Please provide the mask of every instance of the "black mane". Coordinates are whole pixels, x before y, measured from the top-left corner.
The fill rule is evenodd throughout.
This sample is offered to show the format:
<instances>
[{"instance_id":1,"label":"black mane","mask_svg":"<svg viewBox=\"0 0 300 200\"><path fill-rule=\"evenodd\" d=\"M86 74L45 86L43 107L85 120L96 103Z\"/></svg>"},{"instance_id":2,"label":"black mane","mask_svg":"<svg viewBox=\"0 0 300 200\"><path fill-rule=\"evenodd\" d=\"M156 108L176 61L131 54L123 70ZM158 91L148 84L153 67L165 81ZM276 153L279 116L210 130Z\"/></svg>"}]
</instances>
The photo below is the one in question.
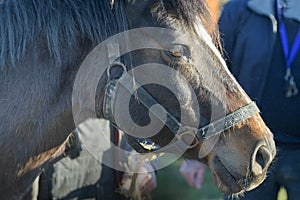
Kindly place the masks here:
<instances>
[{"instance_id":1,"label":"black mane","mask_svg":"<svg viewBox=\"0 0 300 200\"><path fill-rule=\"evenodd\" d=\"M61 63L61 49L67 45L71 46L74 41L81 38L88 38L96 44L102 41L112 35L122 31L127 30L127 21L124 6L125 2L130 0L49 0L6 0L0 2L0 69L6 65L15 65L15 62L21 59L29 45L39 33L46 39L51 57L59 66ZM200 15L201 19L207 24L213 24L208 10L204 0L157 0L161 7L161 18L167 19L163 16L171 12L188 27L193 27L196 17ZM211 31L212 38L215 35L215 31Z\"/></svg>"},{"instance_id":2,"label":"black mane","mask_svg":"<svg viewBox=\"0 0 300 200\"><path fill-rule=\"evenodd\" d=\"M208 32L211 36L215 45L216 45L218 49L222 52L219 36L218 26L214 21L208 8L207 4L205 0L158 0L158 5L160 6L156 9L158 16L159 20L165 21L168 15L173 15L187 27L193 28L197 17L200 17L201 20Z\"/></svg>"},{"instance_id":3,"label":"black mane","mask_svg":"<svg viewBox=\"0 0 300 200\"><path fill-rule=\"evenodd\" d=\"M178 20L183 20L187 25L192 26L192 25L195 21L196 17L202 17L209 20L211 17L209 12L207 8L206 1L202 0L159 0L159 1L163 7L166 13L174 13L176 17L180 19Z\"/></svg>"},{"instance_id":4,"label":"black mane","mask_svg":"<svg viewBox=\"0 0 300 200\"><path fill-rule=\"evenodd\" d=\"M43 34L47 41L50 54L60 65L61 61L60 51L62 44L62 40L66 41L70 46L74 40L87 37L94 42L99 42L116 33L126 29L126 21L124 11L124 4L122 0L115 1L113 7L109 0L44 0L7 0L0 3L0 68L5 65L11 64L12 65L23 56L30 43L37 34Z\"/></svg>"}]
</instances>

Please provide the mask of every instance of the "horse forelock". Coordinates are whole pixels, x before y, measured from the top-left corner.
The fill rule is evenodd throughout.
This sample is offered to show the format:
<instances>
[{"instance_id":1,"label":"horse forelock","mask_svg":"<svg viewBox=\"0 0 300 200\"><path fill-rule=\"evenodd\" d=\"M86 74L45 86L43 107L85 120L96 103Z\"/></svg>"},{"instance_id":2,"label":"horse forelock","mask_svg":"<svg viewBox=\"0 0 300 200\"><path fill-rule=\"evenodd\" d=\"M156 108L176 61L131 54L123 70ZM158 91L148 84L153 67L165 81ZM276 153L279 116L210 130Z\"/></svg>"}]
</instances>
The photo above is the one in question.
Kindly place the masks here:
<instances>
[{"instance_id":1,"label":"horse forelock","mask_svg":"<svg viewBox=\"0 0 300 200\"><path fill-rule=\"evenodd\" d=\"M168 15L174 16L176 20L182 22L185 27L189 27L192 31L197 32L192 28L194 28L194 24L198 17L200 18L206 29L212 38L215 45L221 50L221 47L219 38L219 34L217 25L213 19L209 10L207 4L205 0L157 0L157 6L155 11L159 19L168 23Z\"/></svg>"},{"instance_id":2,"label":"horse forelock","mask_svg":"<svg viewBox=\"0 0 300 200\"><path fill-rule=\"evenodd\" d=\"M6 0L0 2L0 69L7 65L14 65L17 61L21 59L29 45L33 40L41 34L46 38L47 47L52 57L58 65L61 63L61 51L63 45L72 45L75 40L82 38L89 39L93 42L97 43L116 33L127 29L127 22L123 4L123 0L114 0L112 5L110 0L101 1L95 0L84 1L64 0L65 1L55 0L40 1L32 0Z\"/></svg>"},{"instance_id":3,"label":"horse forelock","mask_svg":"<svg viewBox=\"0 0 300 200\"><path fill-rule=\"evenodd\" d=\"M205 1L201 0L159 0L160 3L164 6L166 11L175 13L178 18L184 20L187 24L191 24L195 21L196 17L200 15L206 17L204 18L209 18L209 14Z\"/></svg>"}]
</instances>

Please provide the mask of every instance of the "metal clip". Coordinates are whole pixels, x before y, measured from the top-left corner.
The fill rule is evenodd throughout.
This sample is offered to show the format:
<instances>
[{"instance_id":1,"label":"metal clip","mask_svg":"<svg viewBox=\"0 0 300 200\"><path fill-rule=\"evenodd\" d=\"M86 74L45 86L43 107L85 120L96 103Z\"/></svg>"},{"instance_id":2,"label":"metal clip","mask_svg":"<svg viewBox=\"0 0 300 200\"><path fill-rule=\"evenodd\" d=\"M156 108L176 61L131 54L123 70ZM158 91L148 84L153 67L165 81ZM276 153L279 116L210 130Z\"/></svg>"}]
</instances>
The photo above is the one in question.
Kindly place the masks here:
<instances>
[{"instance_id":1,"label":"metal clip","mask_svg":"<svg viewBox=\"0 0 300 200\"><path fill-rule=\"evenodd\" d=\"M195 147L199 144L199 140L198 140L196 135L197 129L193 127L185 126L183 127L181 127L178 134L176 135L177 139L182 141L186 146L187 149L191 149Z\"/></svg>"},{"instance_id":2,"label":"metal clip","mask_svg":"<svg viewBox=\"0 0 300 200\"><path fill-rule=\"evenodd\" d=\"M108 66L106 70L108 81L109 81L111 76L110 72L112 68L117 67L122 67L120 68L124 71L123 72L121 76L127 72L126 66L121 62L114 62L109 66Z\"/></svg>"},{"instance_id":3,"label":"metal clip","mask_svg":"<svg viewBox=\"0 0 300 200\"><path fill-rule=\"evenodd\" d=\"M289 69L287 69L286 74L284 78L286 81L287 85L286 98L289 98L297 95L299 91L298 90L297 85L296 87L296 83L292 74L291 75L291 70Z\"/></svg>"}]
</instances>

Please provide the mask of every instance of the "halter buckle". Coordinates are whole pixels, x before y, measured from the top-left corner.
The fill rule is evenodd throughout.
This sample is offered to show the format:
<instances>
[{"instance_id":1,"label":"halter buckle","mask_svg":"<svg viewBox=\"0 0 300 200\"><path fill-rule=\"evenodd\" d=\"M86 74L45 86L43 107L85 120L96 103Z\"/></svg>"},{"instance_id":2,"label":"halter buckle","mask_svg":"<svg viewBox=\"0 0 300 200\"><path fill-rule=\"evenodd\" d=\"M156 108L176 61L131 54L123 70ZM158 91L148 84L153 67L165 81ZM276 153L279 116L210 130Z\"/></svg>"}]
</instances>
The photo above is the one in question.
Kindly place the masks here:
<instances>
[{"instance_id":1,"label":"halter buckle","mask_svg":"<svg viewBox=\"0 0 300 200\"><path fill-rule=\"evenodd\" d=\"M110 80L111 76L110 72L112 68L117 67L121 67L121 68L123 71L120 77L122 77L127 71L126 66L121 62L114 62L109 66L108 66L106 71L107 75L107 84L105 88L105 90L103 102L103 114L105 118L111 120L109 121L114 122L113 109L113 104L117 88L118 81L119 77L118 79Z\"/></svg>"},{"instance_id":2,"label":"halter buckle","mask_svg":"<svg viewBox=\"0 0 300 200\"><path fill-rule=\"evenodd\" d=\"M176 135L177 139L180 140L186 144L187 148L187 149L191 149L195 147L199 144L199 140L197 140L197 136L196 135L197 129L192 127L186 126L185 125L182 129L183 131Z\"/></svg>"}]
</instances>

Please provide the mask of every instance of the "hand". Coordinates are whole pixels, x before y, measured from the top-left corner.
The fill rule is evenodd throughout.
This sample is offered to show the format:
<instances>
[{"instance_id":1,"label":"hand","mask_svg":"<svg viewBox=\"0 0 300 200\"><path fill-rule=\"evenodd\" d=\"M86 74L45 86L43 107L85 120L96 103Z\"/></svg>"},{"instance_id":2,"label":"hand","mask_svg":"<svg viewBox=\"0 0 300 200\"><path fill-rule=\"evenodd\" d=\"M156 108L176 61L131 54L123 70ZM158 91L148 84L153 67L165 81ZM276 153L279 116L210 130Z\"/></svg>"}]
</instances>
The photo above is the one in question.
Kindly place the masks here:
<instances>
[{"instance_id":1,"label":"hand","mask_svg":"<svg viewBox=\"0 0 300 200\"><path fill-rule=\"evenodd\" d=\"M180 168L180 172L187 181L189 185L198 188L196 189L200 189L203 181L204 179L204 174L206 165L197 161L193 160L184 160Z\"/></svg>"},{"instance_id":2,"label":"hand","mask_svg":"<svg viewBox=\"0 0 300 200\"><path fill-rule=\"evenodd\" d=\"M139 189L142 194L148 194L154 190L157 186L156 174L155 173L154 169L151 164L147 163L143 164L139 171L139 173L137 177L137 185Z\"/></svg>"}]
</instances>

